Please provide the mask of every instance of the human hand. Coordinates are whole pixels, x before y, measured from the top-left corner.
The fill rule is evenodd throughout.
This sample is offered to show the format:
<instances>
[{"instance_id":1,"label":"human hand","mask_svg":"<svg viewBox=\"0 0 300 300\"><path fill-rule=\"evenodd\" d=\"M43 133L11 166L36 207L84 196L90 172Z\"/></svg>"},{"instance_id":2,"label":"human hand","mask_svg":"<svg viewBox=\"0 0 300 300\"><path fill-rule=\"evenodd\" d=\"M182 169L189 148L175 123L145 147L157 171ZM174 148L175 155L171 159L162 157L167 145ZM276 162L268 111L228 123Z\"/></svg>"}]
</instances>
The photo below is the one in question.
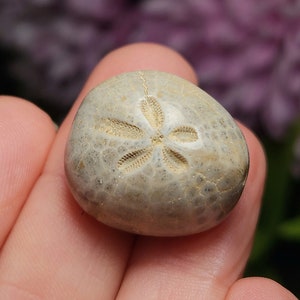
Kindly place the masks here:
<instances>
[{"instance_id":1,"label":"human hand","mask_svg":"<svg viewBox=\"0 0 300 300\"><path fill-rule=\"evenodd\" d=\"M253 134L240 124L248 144L250 155L250 171L245 189L239 202L227 219L214 229L196 235L172 238L160 238L136 236L110 228L96 221L86 214L82 210L73 199L66 184L64 172L64 150L66 141L74 115L81 101L88 91L107 78L122 72L143 69L151 69L170 72L196 83L196 75L184 59L171 50L161 46L148 44L139 44L125 47L111 53L100 62L91 75L65 121L56 133L55 128L47 115L29 102L11 97L2 97L0 101L0 233L1 250L0 255L0 299L207 299L252 299L296 299L291 293L274 281L262 278L248 278L240 279L249 256L260 207L265 175L265 160L262 148Z\"/></svg>"}]
</instances>

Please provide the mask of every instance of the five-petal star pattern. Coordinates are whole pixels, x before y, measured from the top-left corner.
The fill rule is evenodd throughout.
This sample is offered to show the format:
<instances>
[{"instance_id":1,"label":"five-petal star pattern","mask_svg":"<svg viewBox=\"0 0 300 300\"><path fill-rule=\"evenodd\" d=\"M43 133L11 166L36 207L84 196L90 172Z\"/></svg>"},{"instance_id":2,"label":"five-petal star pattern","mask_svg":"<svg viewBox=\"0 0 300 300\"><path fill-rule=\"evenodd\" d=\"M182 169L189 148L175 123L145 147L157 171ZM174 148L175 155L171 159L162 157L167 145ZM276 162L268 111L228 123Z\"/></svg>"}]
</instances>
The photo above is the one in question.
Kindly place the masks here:
<instances>
[{"instance_id":1,"label":"five-petal star pattern","mask_svg":"<svg viewBox=\"0 0 300 300\"><path fill-rule=\"evenodd\" d=\"M126 173L130 173L137 169L139 169L150 161L156 147L160 147L160 153L163 162L169 171L176 173L180 173L184 171L188 168L188 161L182 154L168 146L167 140L171 141L174 143L181 144L195 142L198 140L198 135L196 130L192 127L188 125L184 126L179 126L170 131L166 136L162 132L162 128L164 124L165 120L164 114L161 106L154 96L145 95L145 99L141 100L140 105L141 112L152 129L152 133L148 136L142 129L135 125L115 118L103 118L102 121L101 131L111 136L117 137L125 139L136 140L144 138L149 138L149 146L136 150L130 151L121 157L118 161L117 166L120 171Z\"/></svg>"}]
</instances>

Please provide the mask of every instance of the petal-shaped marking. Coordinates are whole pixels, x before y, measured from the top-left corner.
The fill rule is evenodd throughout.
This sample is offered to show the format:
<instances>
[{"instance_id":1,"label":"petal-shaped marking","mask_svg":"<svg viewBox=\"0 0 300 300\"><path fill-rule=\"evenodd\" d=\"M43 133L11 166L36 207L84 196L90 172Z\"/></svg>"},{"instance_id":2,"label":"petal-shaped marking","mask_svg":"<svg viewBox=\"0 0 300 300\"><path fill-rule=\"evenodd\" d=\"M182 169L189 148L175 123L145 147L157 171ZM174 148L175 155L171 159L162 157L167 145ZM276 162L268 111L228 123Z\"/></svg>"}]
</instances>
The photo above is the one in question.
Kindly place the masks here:
<instances>
[{"instance_id":1,"label":"petal-shaped marking","mask_svg":"<svg viewBox=\"0 0 300 300\"><path fill-rule=\"evenodd\" d=\"M98 125L97 129L110 135L127 139L139 139L143 137L144 136L144 132L139 127L117 119L107 118L106 119L102 119L100 124Z\"/></svg>"},{"instance_id":2,"label":"petal-shaped marking","mask_svg":"<svg viewBox=\"0 0 300 300\"><path fill-rule=\"evenodd\" d=\"M127 173L131 172L141 167L146 164L148 160L152 157L153 149L153 147L147 147L149 148L140 149L136 151L130 152L123 156L118 162L118 167L120 171Z\"/></svg>"},{"instance_id":3,"label":"petal-shaped marking","mask_svg":"<svg viewBox=\"0 0 300 300\"><path fill-rule=\"evenodd\" d=\"M162 127L164 120L164 115L160 105L157 100L153 97L147 95L146 99L141 102L141 110L145 117L153 128L155 129L159 129Z\"/></svg>"},{"instance_id":4,"label":"petal-shaped marking","mask_svg":"<svg viewBox=\"0 0 300 300\"><path fill-rule=\"evenodd\" d=\"M180 173L184 171L188 168L188 163L186 159L179 153L167 147L163 147L162 152L163 159L166 165L169 169L175 173Z\"/></svg>"},{"instance_id":5,"label":"petal-shaped marking","mask_svg":"<svg viewBox=\"0 0 300 300\"><path fill-rule=\"evenodd\" d=\"M185 143L190 142L194 142L198 140L198 135L195 129L189 126L180 126L171 131L168 137L169 138L177 142Z\"/></svg>"}]
</instances>

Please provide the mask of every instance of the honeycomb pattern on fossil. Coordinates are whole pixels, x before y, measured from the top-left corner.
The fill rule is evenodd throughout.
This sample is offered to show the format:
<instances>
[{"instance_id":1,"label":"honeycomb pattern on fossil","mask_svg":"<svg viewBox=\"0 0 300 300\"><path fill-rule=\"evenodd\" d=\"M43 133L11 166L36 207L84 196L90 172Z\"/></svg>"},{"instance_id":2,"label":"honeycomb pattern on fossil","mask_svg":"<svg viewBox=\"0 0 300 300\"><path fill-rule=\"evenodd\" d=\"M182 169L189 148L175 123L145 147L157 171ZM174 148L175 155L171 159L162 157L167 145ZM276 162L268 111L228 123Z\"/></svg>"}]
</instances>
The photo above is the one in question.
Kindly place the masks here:
<instances>
[{"instance_id":1,"label":"honeycomb pattern on fossil","mask_svg":"<svg viewBox=\"0 0 300 300\"><path fill-rule=\"evenodd\" d=\"M141 71L121 74L106 81L94 89L86 96L75 117L66 148L65 157L65 169L70 188L75 198L84 210L102 222L113 227L139 234L159 236L172 236L192 234L211 228L223 220L233 208L241 195L246 179L249 165L248 150L242 133L226 110L211 97L192 83L168 73L153 71Z\"/></svg>"}]
</instances>

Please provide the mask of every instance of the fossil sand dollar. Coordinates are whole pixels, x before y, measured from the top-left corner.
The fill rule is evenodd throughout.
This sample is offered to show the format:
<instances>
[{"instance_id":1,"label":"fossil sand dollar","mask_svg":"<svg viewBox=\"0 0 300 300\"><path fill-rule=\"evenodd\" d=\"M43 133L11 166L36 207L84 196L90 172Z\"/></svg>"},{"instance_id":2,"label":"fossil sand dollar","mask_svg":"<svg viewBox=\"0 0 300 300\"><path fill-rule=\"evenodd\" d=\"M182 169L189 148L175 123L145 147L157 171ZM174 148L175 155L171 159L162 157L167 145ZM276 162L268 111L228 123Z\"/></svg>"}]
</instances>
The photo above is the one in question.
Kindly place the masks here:
<instances>
[{"instance_id":1,"label":"fossil sand dollar","mask_svg":"<svg viewBox=\"0 0 300 300\"><path fill-rule=\"evenodd\" d=\"M233 208L240 197L247 177L249 162L247 146L241 132L228 112L208 94L188 81L171 74L155 71L138 71L119 75L104 82L95 88L86 96L75 117L65 151L65 169L70 188L76 200L85 211L103 223L113 227L138 234L158 236L175 236L192 234L206 230L218 224Z\"/></svg>"}]
</instances>

